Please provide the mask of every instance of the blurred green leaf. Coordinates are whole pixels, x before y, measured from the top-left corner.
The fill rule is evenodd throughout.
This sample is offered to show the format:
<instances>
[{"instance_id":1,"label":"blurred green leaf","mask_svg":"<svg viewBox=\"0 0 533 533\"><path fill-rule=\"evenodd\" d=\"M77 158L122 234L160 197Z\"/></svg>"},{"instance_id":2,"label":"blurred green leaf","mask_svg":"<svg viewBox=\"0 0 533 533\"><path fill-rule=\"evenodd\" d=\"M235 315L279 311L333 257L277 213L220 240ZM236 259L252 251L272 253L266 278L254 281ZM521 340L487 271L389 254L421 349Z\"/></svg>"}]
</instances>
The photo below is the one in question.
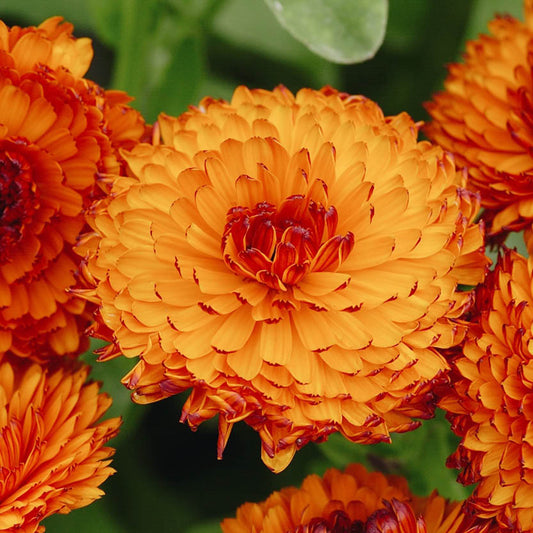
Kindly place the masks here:
<instances>
[{"instance_id":1,"label":"blurred green leaf","mask_svg":"<svg viewBox=\"0 0 533 533\"><path fill-rule=\"evenodd\" d=\"M481 33L488 34L487 23L494 18L496 14L508 14L518 18L523 19L523 0L507 0L503 3L502 0L474 0L470 18L469 19L465 35L465 40L477 38Z\"/></svg>"},{"instance_id":2,"label":"blurred green leaf","mask_svg":"<svg viewBox=\"0 0 533 533\"><path fill-rule=\"evenodd\" d=\"M505 242L506 246L512 249L516 249L519 253L528 258L528 253L526 245L524 239L523 232L511 232L507 238Z\"/></svg>"},{"instance_id":3,"label":"blurred green leaf","mask_svg":"<svg viewBox=\"0 0 533 533\"><path fill-rule=\"evenodd\" d=\"M116 533L132 533L122 525L118 519L115 519L113 514L109 512L105 498L92 503L90 506L75 510L66 515L56 514L49 517L43 523L47 531L55 533ZM105 483L102 489L106 490Z\"/></svg>"},{"instance_id":4,"label":"blurred green leaf","mask_svg":"<svg viewBox=\"0 0 533 533\"><path fill-rule=\"evenodd\" d=\"M203 42L201 33L196 31L195 24L174 17L161 20L159 29L153 46L148 55L148 61L151 66L152 73L148 83L144 108L146 112L146 118L150 121L154 121L161 112L176 116L185 111L190 104L195 104L200 96L199 89L202 80L205 74Z\"/></svg>"},{"instance_id":5,"label":"blurred green leaf","mask_svg":"<svg viewBox=\"0 0 533 533\"><path fill-rule=\"evenodd\" d=\"M71 0L48 0L44 2L41 0L25 0L23 1L4 1L0 3L0 9L2 17L11 16L26 22L28 24L36 25L53 15L59 15L75 25L77 29L76 34L81 35L79 28L86 28L92 24L90 10L88 4L84 2L74 2Z\"/></svg>"},{"instance_id":6,"label":"blurred green leaf","mask_svg":"<svg viewBox=\"0 0 533 533\"><path fill-rule=\"evenodd\" d=\"M136 98L136 105L151 123L161 111L177 116L198 99L201 80L204 75L204 63L203 34L206 23L215 13L212 0L205 0L193 6L191 0L150 0L122 0L118 2L105 2L101 0L91 0L95 19L103 39L116 50L114 75L111 83L112 87L124 90Z\"/></svg>"},{"instance_id":7,"label":"blurred green leaf","mask_svg":"<svg viewBox=\"0 0 533 533\"><path fill-rule=\"evenodd\" d=\"M86 4L90 10L99 38L107 45L113 48L117 47L119 42L121 33L116 29L120 28L122 13L122 6L121 2L111 2L107 0L89 0Z\"/></svg>"},{"instance_id":8,"label":"blurred green leaf","mask_svg":"<svg viewBox=\"0 0 533 533\"><path fill-rule=\"evenodd\" d=\"M116 31L118 36L114 74L111 87L126 91L138 99L142 94L146 81L150 76L150 66L146 60L148 50L151 45L153 29L159 13L159 2L140 0L121 0L121 15L117 23ZM142 102L139 107L143 107Z\"/></svg>"},{"instance_id":9,"label":"blurred green leaf","mask_svg":"<svg viewBox=\"0 0 533 533\"><path fill-rule=\"evenodd\" d=\"M426 421L416 430L402 434L392 434L392 444L360 445L352 443L339 434L332 435L326 443L321 444L317 447L327 459L329 466L341 469L354 462L360 462L368 468L390 474L402 475L408 480L410 489L416 494L427 495L435 489L444 497L456 500L464 500L472 490L464 487L456 481L457 471L446 468L445 464L448 456L455 451L459 440L451 431L442 411L437 410L436 417Z\"/></svg>"},{"instance_id":10,"label":"blurred green leaf","mask_svg":"<svg viewBox=\"0 0 533 533\"><path fill-rule=\"evenodd\" d=\"M217 521L212 521L202 522L193 526L185 531L184 533L220 533L221 530L220 525L220 520L215 520Z\"/></svg>"},{"instance_id":11,"label":"blurred green leaf","mask_svg":"<svg viewBox=\"0 0 533 533\"><path fill-rule=\"evenodd\" d=\"M226 0L167 0L170 4L178 10L182 16L189 18L206 21L213 17L216 13L224 4Z\"/></svg>"},{"instance_id":12,"label":"blurred green leaf","mask_svg":"<svg viewBox=\"0 0 533 533\"><path fill-rule=\"evenodd\" d=\"M97 340L92 340L90 351L82 355L80 359L92 367L90 379L101 383L101 391L110 395L113 400L113 403L106 413L104 418L109 418L121 416L123 420L119 434L109 443L113 447L117 447L119 443L128 438L131 431L135 429L140 423L143 415L146 411L146 407L135 404L131 399L131 393L121 382L122 377L128 373L136 362L125 357L120 357L104 362L97 362L93 350L105 344L101 341Z\"/></svg>"},{"instance_id":13,"label":"blurred green leaf","mask_svg":"<svg viewBox=\"0 0 533 533\"><path fill-rule=\"evenodd\" d=\"M423 31L412 31L412 28L422 28L426 27L426 21L431 10L431 3L418 0L403 0L400 2L394 2L390 4L385 40L383 46L397 53L404 53L412 50L413 51L420 45L420 41Z\"/></svg>"},{"instance_id":14,"label":"blurred green leaf","mask_svg":"<svg viewBox=\"0 0 533 533\"><path fill-rule=\"evenodd\" d=\"M286 31L280 25L271 11L265 3L260 1L251 2L247 0L227 0L213 21L213 31L232 44L250 52L255 52L280 61L294 63L304 59L310 58L316 61L317 57L312 53L300 42L296 40Z\"/></svg>"},{"instance_id":15,"label":"blurred green leaf","mask_svg":"<svg viewBox=\"0 0 533 533\"><path fill-rule=\"evenodd\" d=\"M387 22L388 0L265 0L282 26L315 53L331 61L344 64L361 62L373 57L383 42Z\"/></svg>"},{"instance_id":16,"label":"blurred green leaf","mask_svg":"<svg viewBox=\"0 0 533 533\"><path fill-rule=\"evenodd\" d=\"M339 469L343 469L351 463L357 462L367 464L368 446L355 444L347 439L339 433L334 433L329 437L327 442L321 444L317 447L326 459L327 468L331 467Z\"/></svg>"},{"instance_id":17,"label":"blurred green leaf","mask_svg":"<svg viewBox=\"0 0 533 533\"><path fill-rule=\"evenodd\" d=\"M293 37L279 24L271 10L264 2L244 0L226 0L213 18L211 28L207 36L210 75L204 79L201 94L229 98L237 85L244 84L255 87L271 88L280 83L295 91L302 87L320 87L326 85L339 86L340 66L318 56Z\"/></svg>"}]
</instances>

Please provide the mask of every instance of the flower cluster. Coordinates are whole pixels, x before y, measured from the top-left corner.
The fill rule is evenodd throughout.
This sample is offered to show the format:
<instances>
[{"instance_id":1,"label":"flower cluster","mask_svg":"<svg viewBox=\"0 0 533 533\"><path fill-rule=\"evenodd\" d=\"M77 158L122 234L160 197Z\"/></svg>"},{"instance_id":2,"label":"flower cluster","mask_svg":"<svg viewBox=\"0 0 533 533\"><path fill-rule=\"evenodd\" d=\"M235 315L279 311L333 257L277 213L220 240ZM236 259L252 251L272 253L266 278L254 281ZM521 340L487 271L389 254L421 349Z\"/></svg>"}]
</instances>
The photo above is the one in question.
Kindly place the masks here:
<instances>
[{"instance_id":1,"label":"flower cluster","mask_svg":"<svg viewBox=\"0 0 533 533\"><path fill-rule=\"evenodd\" d=\"M99 421L111 402L111 398L99 393L99 384L87 382L89 368L73 359L88 347L88 338L84 331L91 322L93 306L69 291L76 287L80 260L72 249L80 233L85 227L84 210L108 189L109 176L121 171L123 162L118 149L131 147L146 135L147 128L140 114L128 106L129 97L121 92L105 90L84 77L93 56L90 39L77 39L72 36L72 26L57 17L46 20L38 27L8 27L0 20L0 530L29 533L45 530L40 521L54 513L65 513L88 504L103 494L98 486L114 472L109 465L113 450L104 446L118 431L119 419Z\"/></svg>"},{"instance_id":2,"label":"flower cluster","mask_svg":"<svg viewBox=\"0 0 533 533\"><path fill-rule=\"evenodd\" d=\"M446 410L453 430L461 439L458 449L448 460L448 466L460 469L459 481L465 484L478 483L465 506L482 519L497 521L500 532L533 532L533 512L531 508L533 493L533 464L531 427L533 416L528 404L533 392L532 327L532 259L502 247L496 267L476 290L475 303L469 317L469 330L463 345L448 351L453 387L444 388L439 405ZM459 166L464 166L469 176L468 188L480 191L484 217L496 242L500 242L508 232L525 228L525 239L529 255L533 252L532 213L533 186L531 181L533 168L531 125L531 74L533 38L533 2L525 0L525 24L511 17L498 17L489 24L491 34L468 43L464 63L451 65L445 88L427 107L433 119L426 129L429 136L453 153Z\"/></svg>"},{"instance_id":3,"label":"flower cluster","mask_svg":"<svg viewBox=\"0 0 533 533\"><path fill-rule=\"evenodd\" d=\"M489 25L492 33L468 44L464 63L451 65L444 91L426 106L433 120L424 129L434 143L417 140L421 125L404 113L387 117L373 100L327 88L291 92L282 85L271 91L238 87L230 101L205 98L177 118L161 114L152 129L130 105L126 93L105 90L85 77L93 55L90 40L73 38L71 25L56 17L30 28L0 26L0 530L43 531L42 519L86 505L103 494L98 487L112 472L107 441L118 432L119 419L100 421L111 400L86 378L90 369L75 359L88 346L88 332L110 343L98 352L101 362L122 355L136 361L123 380L137 403L152 402L190 390L180 419L193 427L218 416L218 454L220 458L235 423L243 421L259 433L263 460L275 473L287 467L298 449L338 432L354 443L390 442L392 433L413 430L440 405L461 441L447 465L460 470L459 482L477 485L466 502L449 503L436 493L424 498L413 495L403 478L368 472L360 464L307 477L300 488L285 488L259 504L247 503L221 525L224 533L460 533L533 532L533 331L533 260L503 247L493 271L485 254L485 224L494 243L500 243L508 232L525 229L527 252L533 253L532 116L533 0L525 0L526 23L502 16Z\"/></svg>"}]
</instances>

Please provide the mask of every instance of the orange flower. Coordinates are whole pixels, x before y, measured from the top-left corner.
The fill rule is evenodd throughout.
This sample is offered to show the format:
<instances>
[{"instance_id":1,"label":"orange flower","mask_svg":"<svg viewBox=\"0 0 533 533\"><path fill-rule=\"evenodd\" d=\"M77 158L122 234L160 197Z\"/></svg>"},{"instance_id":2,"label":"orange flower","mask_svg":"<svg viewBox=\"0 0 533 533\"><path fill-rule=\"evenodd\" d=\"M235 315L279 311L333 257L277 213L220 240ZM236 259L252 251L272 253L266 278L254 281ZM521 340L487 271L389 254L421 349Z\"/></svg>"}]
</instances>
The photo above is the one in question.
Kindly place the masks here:
<instances>
[{"instance_id":1,"label":"orange flower","mask_svg":"<svg viewBox=\"0 0 533 533\"><path fill-rule=\"evenodd\" d=\"M65 68L78 77L84 76L89 68L93 55L91 40L87 38L76 39L72 36L73 26L69 23L62 23L62 17L55 16L46 20L37 27L31 27L23 28L16 26L9 28L0 20L0 66L11 66L14 62L15 67L20 74L34 71L43 65L52 69Z\"/></svg>"},{"instance_id":2,"label":"orange flower","mask_svg":"<svg viewBox=\"0 0 533 533\"><path fill-rule=\"evenodd\" d=\"M455 374L454 385L440 403L447 411L453 429L462 439L458 449L448 461L450 467L462 469L458 479L465 484L478 483L470 504L481 517L496 517L502 531L533 531L533 459L530 430L533 426L533 411L529 403L533 396L533 333L532 259L528 261L515 252L505 251L493 272L478 292L477 311L472 319L472 325L463 349L453 360Z\"/></svg>"},{"instance_id":3,"label":"orange flower","mask_svg":"<svg viewBox=\"0 0 533 533\"><path fill-rule=\"evenodd\" d=\"M309 475L303 482L301 488L289 487L273 493L266 501L259 503L246 503L237 510L236 518L225 519L221 525L223 533L307 533L496 533L496 529L486 522L474 522L474 518L465 514L458 502L448 503L436 493L427 498L420 498L411 494L404 478L368 472L360 464L352 464L343 472L333 469L328 470L322 479L316 475Z\"/></svg>"},{"instance_id":4,"label":"orange flower","mask_svg":"<svg viewBox=\"0 0 533 533\"><path fill-rule=\"evenodd\" d=\"M112 196L95 206L88 219L95 231L81 242L80 253L87 254L86 276L97 288L88 296L100 303L98 335L115 343L101 355L103 359L122 353L141 360L124 380L138 403L152 401L193 388L181 418L193 427L219 413L219 456L236 421L244 420L261 434L263 460L276 472L286 466L297 449L310 441L320 441L336 430L354 442L388 441L390 431L407 431L419 425L411 418L433 416L432 382L442 378L448 366L436 350L460 342L464 330L456 321L470 301L469 292L456 292L457 284L478 284L486 268L481 230L471 222L478 208L477 199L458 187L454 164L438 148L416 140L417 127L406 114L385 118L377 105L363 97L343 95L327 87L321 91L302 90L295 96L282 86L272 92L239 87L229 103L208 98L179 118L160 116L154 146L140 145L125 156L131 176L116 179Z\"/></svg>"},{"instance_id":5,"label":"orange flower","mask_svg":"<svg viewBox=\"0 0 533 533\"><path fill-rule=\"evenodd\" d=\"M19 355L45 359L56 354L75 354L86 347L85 341L80 344L80 332L86 328L90 320L88 305L83 300L65 291L74 286L79 259L71 249L84 225L83 210L98 193L95 175L121 171L118 148L130 146L144 134L144 124L139 114L126 106L127 96L117 92L107 93L93 83L80 77L87 70L92 56L90 41L86 39L75 40L71 35L72 25L60 24L61 18L48 19L38 28L9 28L0 22L0 354L11 351Z\"/></svg>"},{"instance_id":6,"label":"orange flower","mask_svg":"<svg viewBox=\"0 0 533 533\"><path fill-rule=\"evenodd\" d=\"M489 27L492 35L483 35L467 44L464 63L450 65L444 92L435 95L433 102L427 104L427 109L434 120L425 130L428 136L455 154L457 165L468 168L470 180L469 188L481 191L482 204L486 209L485 215L491 224L490 234L520 229L533 220L533 160L532 156L533 138L531 127L533 116L533 89L531 83L531 69L533 65L533 0L525 0L525 23L508 16L501 16L490 22Z\"/></svg>"},{"instance_id":7,"label":"orange flower","mask_svg":"<svg viewBox=\"0 0 533 533\"><path fill-rule=\"evenodd\" d=\"M27 533L45 530L39 523L53 513L67 513L74 509L88 505L104 493L97 487L115 471L109 465L113 450L104 446L109 439L116 435L120 422L118 418L97 422L112 402L106 394L98 394L98 383L85 383L90 368L79 366L43 366L6 356L0 366L0 530Z\"/></svg>"}]
</instances>

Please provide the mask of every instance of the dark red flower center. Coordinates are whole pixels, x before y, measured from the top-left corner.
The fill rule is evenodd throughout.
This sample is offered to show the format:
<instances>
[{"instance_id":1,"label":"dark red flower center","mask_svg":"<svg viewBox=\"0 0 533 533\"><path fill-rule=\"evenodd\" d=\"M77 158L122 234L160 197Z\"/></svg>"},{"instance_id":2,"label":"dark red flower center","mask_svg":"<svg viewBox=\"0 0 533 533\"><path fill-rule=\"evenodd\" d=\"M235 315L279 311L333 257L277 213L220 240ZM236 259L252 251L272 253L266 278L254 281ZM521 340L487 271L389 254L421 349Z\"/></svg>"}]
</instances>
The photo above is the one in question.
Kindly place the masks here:
<instances>
[{"instance_id":1,"label":"dark red flower center","mask_svg":"<svg viewBox=\"0 0 533 533\"><path fill-rule=\"evenodd\" d=\"M5 150L0 152L0 264L8 260L11 250L21 239L26 225L31 221L39 203L39 195L35 183L32 178L31 167L27 160L20 154L14 151Z\"/></svg>"},{"instance_id":2,"label":"dark red flower center","mask_svg":"<svg viewBox=\"0 0 533 533\"><path fill-rule=\"evenodd\" d=\"M294 195L287 198L279 208L267 202L258 203L253 208L237 206L228 211L222 241L222 250L224 261L232 271L241 276L255 279L274 289L286 290L288 285L296 285L309 271L334 271L346 258L354 247L354 235L348 231L345 236L336 234L338 216L335 207L326 208L303 195Z\"/></svg>"},{"instance_id":3,"label":"dark red flower center","mask_svg":"<svg viewBox=\"0 0 533 533\"><path fill-rule=\"evenodd\" d=\"M377 510L369 516L366 521L358 520L351 520L345 511L340 510L332 511L328 518L320 517L311 519L308 524L297 527L294 533L426 533L426 528L425 523L421 518L417 519L411 507L407 504L394 499L391 502L384 500L385 507Z\"/></svg>"},{"instance_id":4,"label":"dark red flower center","mask_svg":"<svg viewBox=\"0 0 533 533\"><path fill-rule=\"evenodd\" d=\"M352 521L347 514L343 511L338 510L331 513L328 518L313 518L307 525L298 527L293 533L365 533L364 523L359 520Z\"/></svg>"}]
</instances>

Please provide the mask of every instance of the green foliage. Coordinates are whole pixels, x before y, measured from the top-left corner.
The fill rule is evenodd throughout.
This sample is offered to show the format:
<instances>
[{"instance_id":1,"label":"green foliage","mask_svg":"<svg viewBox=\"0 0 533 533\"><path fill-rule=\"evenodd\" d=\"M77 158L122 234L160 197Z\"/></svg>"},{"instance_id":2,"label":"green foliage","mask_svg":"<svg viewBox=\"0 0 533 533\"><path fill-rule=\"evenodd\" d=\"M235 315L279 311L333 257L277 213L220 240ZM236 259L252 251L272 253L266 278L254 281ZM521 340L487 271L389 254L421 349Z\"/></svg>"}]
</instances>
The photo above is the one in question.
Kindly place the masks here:
<instances>
[{"instance_id":1,"label":"green foliage","mask_svg":"<svg viewBox=\"0 0 533 533\"><path fill-rule=\"evenodd\" d=\"M392 444L382 443L370 446L362 445L354 445L338 434L331 435L330 440L317 448L327 460L317 462L316 470L321 471L325 468L334 467L342 469L352 462L360 462L370 469L406 477L413 492L420 495L427 495L436 488L440 494L450 499L461 500L468 496L472 490L459 485L456 481L458 472L444 468L446 459L457 448L458 440L450 430L449 424L445 419L442 412L438 410L436 418L424 422L418 429L404 434L392 434Z\"/></svg>"},{"instance_id":2,"label":"green foliage","mask_svg":"<svg viewBox=\"0 0 533 533\"><path fill-rule=\"evenodd\" d=\"M38 24L46 18L59 15L75 25L78 30L86 30L94 26L94 21L92 20L89 2L74 2L66 0L48 0L44 2L40 0L30 0L20 1L8 0L0 3L0 13L3 20L14 17L19 25L23 25ZM90 0L99 2L103 3L102 0ZM112 4L115 2L106 2Z\"/></svg>"},{"instance_id":3,"label":"green foliage","mask_svg":"<svg viewBox=\"0 0 533 533\"><path fill-rule=\"evenodd\" d=\"M331 61L339 63L355 63L372 58L383 42L387 20L388 0L265 0L282 26L314 52Z\"/></svg>"},{"instance_id":4,"label":"green foliage","mask_svg":"<svg viewBox=\"0 0 533 533\"><path fill-rule=\"evenodd\" d=\"M487 33L486 22L495 16L495 14L509 14L519 19L523 19L523 0L507 0L503 2L500 0L476 0L474 5L468 26L465 33L465 39L476 39L480 33Z\"/></svg>"}]
</instances>

